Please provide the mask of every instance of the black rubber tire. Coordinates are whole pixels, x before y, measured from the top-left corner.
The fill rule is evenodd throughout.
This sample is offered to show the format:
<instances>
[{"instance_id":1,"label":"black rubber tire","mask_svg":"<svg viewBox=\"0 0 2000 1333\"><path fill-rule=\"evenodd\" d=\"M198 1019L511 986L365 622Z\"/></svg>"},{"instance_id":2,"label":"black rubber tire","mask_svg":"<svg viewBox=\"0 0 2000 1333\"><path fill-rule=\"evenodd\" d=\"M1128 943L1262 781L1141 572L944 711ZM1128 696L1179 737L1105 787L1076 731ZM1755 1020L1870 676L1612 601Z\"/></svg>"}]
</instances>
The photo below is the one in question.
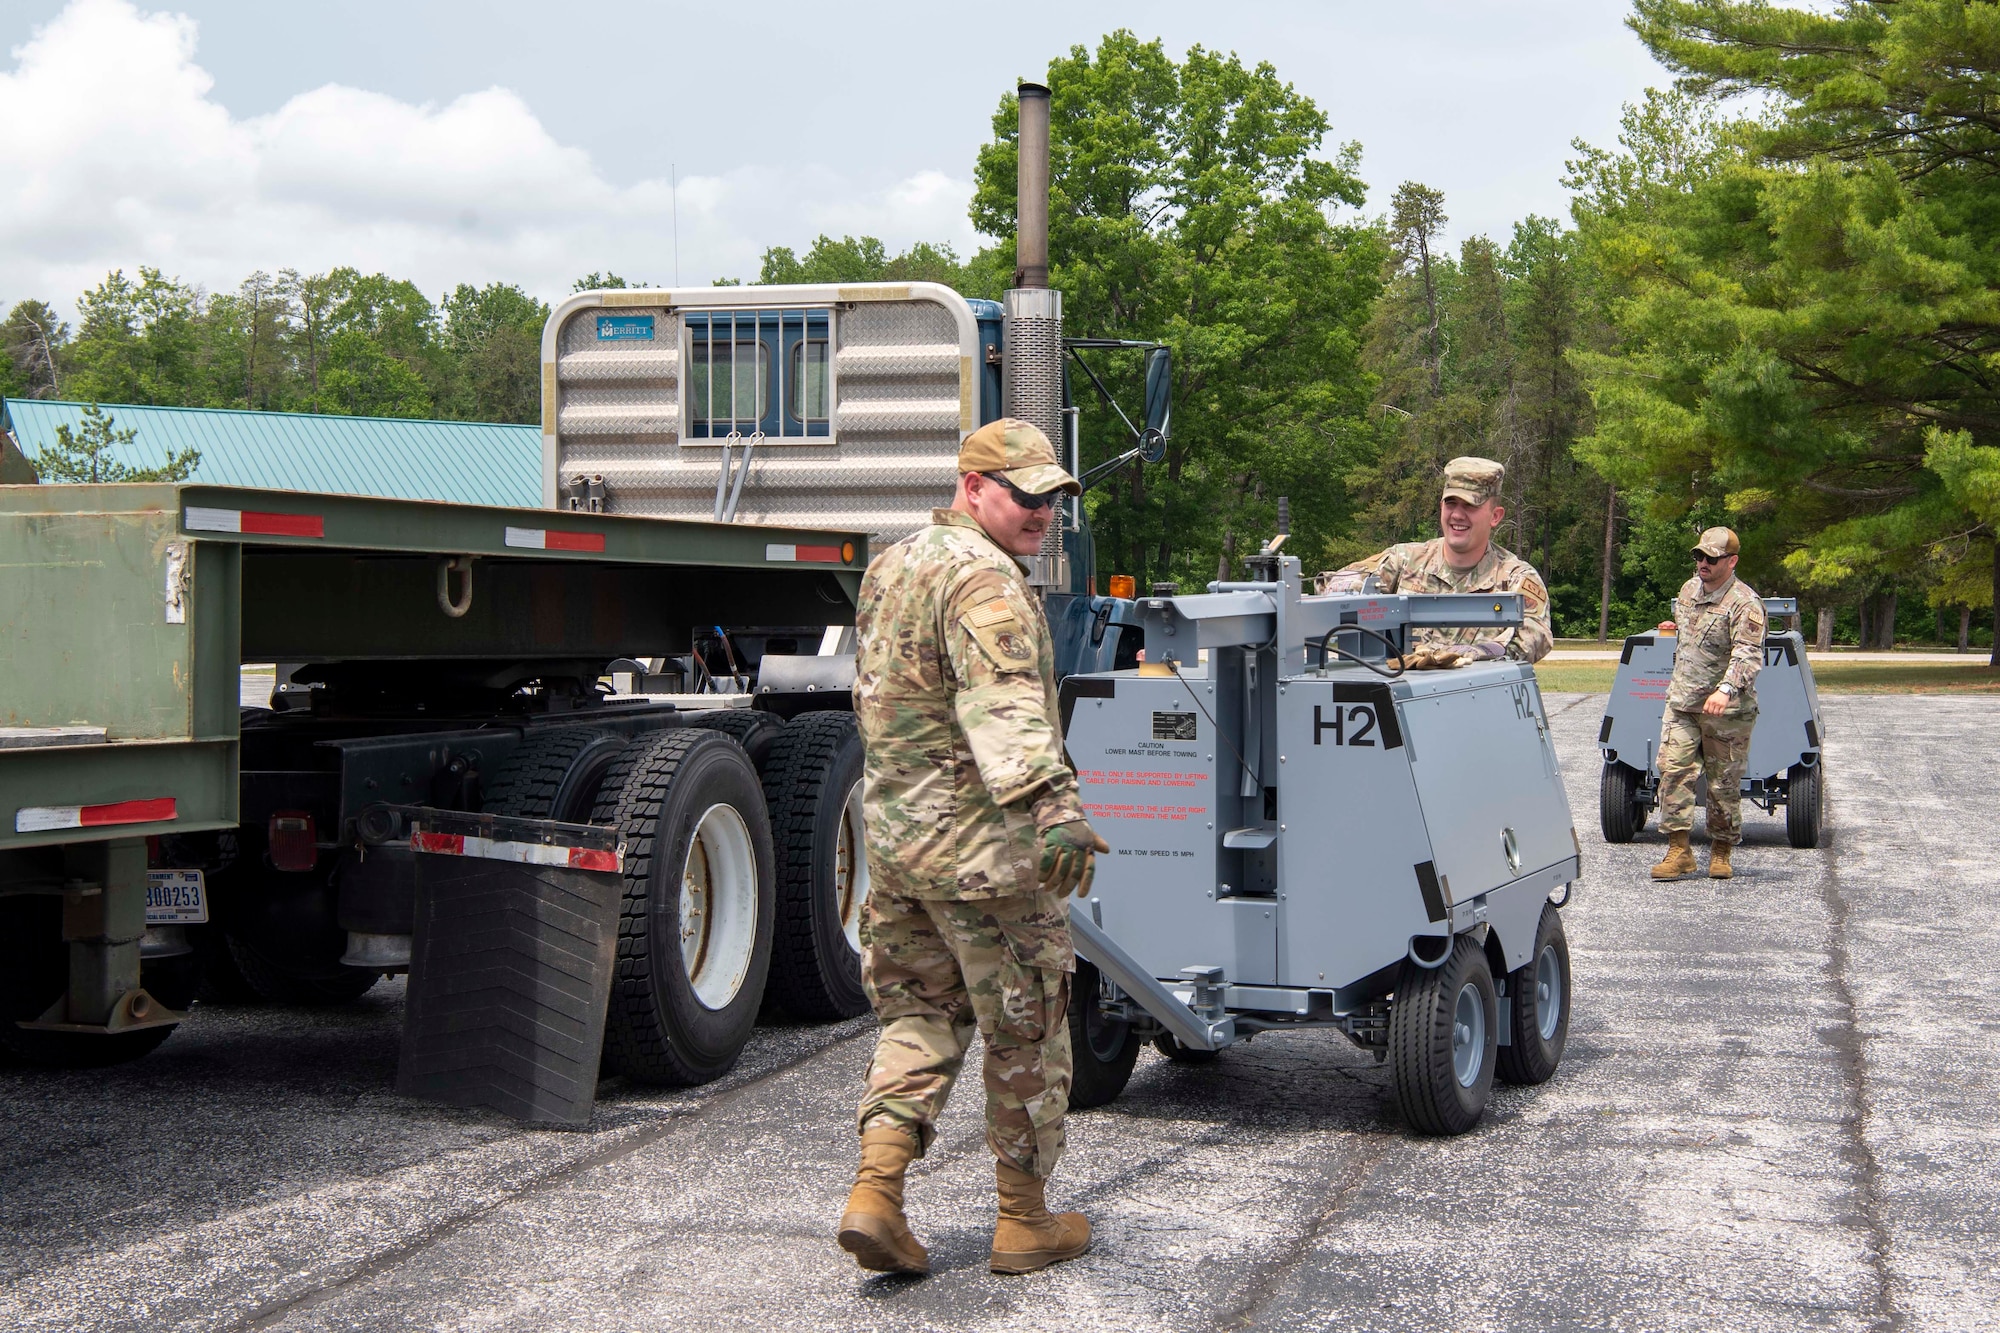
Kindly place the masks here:
<instances>
[{"instance_id":1,"label":"black rubber tire","mask_svg":"<svg viewBox=\"0 0 2000 1333\"><path fill-rule=\"evenodd\" d=\"M1388 1039L1389 1056L1398 1103L1411 1127L1419 1133L1442 1135L1465 1133L1477 1124L1490 1097L1495 1074L1497 1041L1497 996L1485 951L1468 936L1460 935L1443 965L1429 970L1405 960L1390 1013ZM1484 1005L1483 1043L1475 1075L1469 1087L1458 1080L1453 1061L1454 1016L1459 995L1468 984L1478 992Z\"/></svg>"},{"instance_id":2,"label":"black rubber tire","mask_svg":"<svg viewBox=\"0 0 2000 1333\"><path fill-rule=\"evenodd\" d=\"M853 715L842 712L811 712L785 725L771 744L761 777L778 866L777 903L769 992L789 1013L801 1019L830 1021L858 1016L870 1008L861 978L860 955L845 935L838 896L838 852L846 801L862 779L863 747ZM865 858L865 849L857 843L849 854Z\"/></svg>"},{"instance_id":3,"label":"black rubber tire","mask_svg":"<svg viewBox=\"0 0 2000 1333\"><path fill-rule=\"evenodd\" d=\"M1497 1049L1496 1075L1501 1081L1519 1085L1541 1084L1554 1075L1565 1047L1573 996L1573 981L1566 938L1559 910L1551 903L1544 904L1529 962L1508 975L1508 988L1511 1001L1510 1044ZM1545 1038L1542 1031L1543 1011L1539 985L1539 963L1545 951L1553 951L1558 993L1551 997L1555 1010L1553 1033Z\"/></svg>"},{"instance_id":4,"label":"black rubber tire","mask_svg":"<svg viewBox=\"0 0 2000 1333\"><path fill-rule=\"evenodd\" d=\"M253 987L237 965L224 931L216 924L188 926L188 937L195 950L199 973L196 997L204 1003L234 1006L263 1004L266 998Z\"/></svg>"},{"instance_id":5,"label":"black rubber tire","mask_svg":"<svg viewBox=\"0 0 2000 1333\"><path fill-rule=\"evenodd\" d=\"M1820 763L1812 765L1795 765L1788 772L1786 826L1788 841L1794 849L1810 849L1818 846L1824 807L1823 758Z\"/></svg>"},{"instance_id":6,"label":"black rubber tire","mask_svg":"<svg viewBox=\"0 0 2000 1333\"><path fill-rule=\"evenodd\" d=\"M630 739L618 733L587 727L566 727L529 734L498 768L484 792L482 811L497 815L589 823L601 783Z\"/></svg>"},{"instance_id":7,"label":"black rubber tire","mask_svg":"<svg viewBox=\"0 0 2000 1333\"><path fill-rule=\"evenodd\" d=\"M683 726L719 731L734 738L749 756L753 765L761 775L765 770L772 747L787 725L773 714L753 709L714 709L701 711L692 711L684 716Z\"/></svg>"},{"instance_id":8,"label":"black rubber tire","mask_svg":"<svg viewBox=\"0 0 2000 1333\"><path fill-rule=\"evenodd\" d=\"M776 895L770 827L759 779L746 753L726 733L686 726L642 738L622 752L602 785L592 822L617 827L625 847L624 892L605 1040L606 1065L637 1082L657 1085L686 1085L713 1081L733 1068L754 1027L769 971ZM697 997L688 979L680 945L681 877L696 824L711 805L732 805L748 828L757 880L756 912L749 963L735 995L720 1009L709 1009Z\"/></svg>"},{"instance_id":9,"label":"black rubber tire","mask_svg":"<svg viewBox=\"0 0 2000 1333\"><path fill-rule=\"evenodd\" d=\"M229 958L246 985L266 1002L311 1008L351 1003L375 987L383 973L334 963L315 964L265 951L266 947L231 934L224 935Z\"/></svg>"},{"instance_id":10,"label":"black rubber tire","mask_svg":"<svg viewBox=\"0 0 2000 1333\"><path fill-rule=\"evenodd\" d=\"M1644 826L1647 812L1639 797L1640 775L1636 770L1621 762L1611 761L1603 766L1600 784L1600 820L1603 837L1609 843L1630 843Z\"/></svg>"},{"instance_id":11,"label":"black rubber tire","mask_svg":"<svg viewBox=\"0 0 2000 1333\"><path fill-rule=\"evenodd\" d=\"M1220 1056L1218 1051L1193 1048L1182 1045L1171 1033L1163 1032L1153 1037L1153 1045L1160 1054L1176 1063L1195 1065L1214 1063Z\"/></svg>"},{"instance_id":12,"label":"black rubber tire","mask_svg":"<svg viewBox=\"0 0 2000 1333\"><path fill-rule=\"evenodd\" d=\"M125 1063L148 1054L169 1038L178 1025L149 1028L114 1036L26 1030L16 1024L37 1019L64 995L68 982L68 947L61 938L62 898L36 894L0 898L0 1055L21 1063L53 1068L96 1068ZM200 967L194 954L142 961L139 984L169 1009L186 1011L194 1000Z\"/></svg>"},{"instance_id":13,"label":"black rubber tire","mask_svg":"<svg viewBox=\"0 0 2000 1333\"><path fill-rule=\"evenodd\" d=\"M1078 957L1072 978L1068 1022L1072 1051L1073 1073L1069 1096L1070 1109L1086 1109L1108 1104L1119 1096L1129 1082L1142 1042L1128 1021L1106 1018L1099 1008L1100 979L1096 966Z\"/></svg>"}]
</instances>

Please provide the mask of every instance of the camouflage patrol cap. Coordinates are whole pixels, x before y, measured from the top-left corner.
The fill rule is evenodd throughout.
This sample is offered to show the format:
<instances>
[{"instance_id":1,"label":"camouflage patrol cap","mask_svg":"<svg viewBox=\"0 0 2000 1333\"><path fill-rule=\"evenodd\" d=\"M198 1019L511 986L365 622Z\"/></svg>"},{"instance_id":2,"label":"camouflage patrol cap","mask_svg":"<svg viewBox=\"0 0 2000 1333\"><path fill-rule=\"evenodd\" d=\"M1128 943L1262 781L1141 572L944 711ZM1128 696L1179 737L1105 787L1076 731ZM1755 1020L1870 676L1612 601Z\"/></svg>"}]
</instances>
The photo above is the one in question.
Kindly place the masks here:
<instances>
[{"instance_id":1,"label":"camouflage patrol cap","mask_svg":"<svg viewBox=\"0 0 2000 1333\"><path fill-rule=\"evenodd\" d=\"M998 473L1027 494L1042 494L1059 488L1074 496L1081 494L1081 485L1059 465L1053 447L1044 432L1032 424L1015 418L1001 418L978 429L964 439L958 455L958 472Z\"/></svg>"},{"instance_id":2,"label":"camouflage patrol cap","mask_svg":"<svg viewBox=\"0 0 2000 1333\"><path fill-rule=\"evenodd\" d=\"M1458 498L1469 504L1478 505L1498 496L1504 476L1504 465L1492 460L1470 456L1460 456L1445 464L1443 497Z\"/></svg>"},{"instance_id":3,"label":"camouflage patrol cap","mask_svg":"<svg viewBox=\"0 0 2000 1333\"><path fill-rule=\"evenodd\" d=\"M1693 549L1695 553L1704 554L1717 558L1738 554L1740 549L1739 537L1730 528L1718 526L1707 529L1700 536Z\"/></svg>"}]
</instances>

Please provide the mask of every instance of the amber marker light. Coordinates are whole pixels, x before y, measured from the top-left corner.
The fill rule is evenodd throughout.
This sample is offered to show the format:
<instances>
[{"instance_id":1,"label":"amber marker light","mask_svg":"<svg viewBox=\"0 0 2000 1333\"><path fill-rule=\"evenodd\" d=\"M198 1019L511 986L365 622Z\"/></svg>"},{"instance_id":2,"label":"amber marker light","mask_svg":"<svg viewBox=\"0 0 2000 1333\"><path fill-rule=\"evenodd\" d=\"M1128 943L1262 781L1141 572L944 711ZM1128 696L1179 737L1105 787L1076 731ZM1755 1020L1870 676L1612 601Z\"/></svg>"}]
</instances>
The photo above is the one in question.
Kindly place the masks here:
<instances>
[{"instance_id":1,"label":"amber marker light","mask_svg":"<svg viewBox=\"0 0 2000 1333\"><path fill-rule=\"evenodd\" d=\"M1136 581L1134 576L1122 574L1110 575L1108 582L1109 596L1115 599L1132 600L1136 594Z\"/></svg>"},{"instance_id":2,"label":"amber marker light","mask_svg":"<svg viewBox=\"0 0 2000 1333\"><path fill-rule=\"evenodd\" d=\"M843 563L851 563L855 558L855 545L852 541L841 544L840 555Z\"/></svg>"}]
</instances>

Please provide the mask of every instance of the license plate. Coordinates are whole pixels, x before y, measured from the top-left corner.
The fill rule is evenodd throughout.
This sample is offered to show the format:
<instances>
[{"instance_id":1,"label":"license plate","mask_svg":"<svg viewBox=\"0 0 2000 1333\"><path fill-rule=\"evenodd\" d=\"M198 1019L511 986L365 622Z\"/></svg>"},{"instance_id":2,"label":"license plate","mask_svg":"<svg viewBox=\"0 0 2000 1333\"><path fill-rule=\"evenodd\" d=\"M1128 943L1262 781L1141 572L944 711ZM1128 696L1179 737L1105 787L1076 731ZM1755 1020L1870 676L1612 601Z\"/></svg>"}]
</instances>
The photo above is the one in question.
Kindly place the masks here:
<instances>
[{"instance_id":1,"label":"license plate","mask_svg":"<svg viewBox=\"0 0 2000 1333\"><path fill-rule=\"evenodd\" d=\"M199 870L169 869L148 870L146 925L205 924L209 919L203 872Z\"/></svg>"}]
</instances>

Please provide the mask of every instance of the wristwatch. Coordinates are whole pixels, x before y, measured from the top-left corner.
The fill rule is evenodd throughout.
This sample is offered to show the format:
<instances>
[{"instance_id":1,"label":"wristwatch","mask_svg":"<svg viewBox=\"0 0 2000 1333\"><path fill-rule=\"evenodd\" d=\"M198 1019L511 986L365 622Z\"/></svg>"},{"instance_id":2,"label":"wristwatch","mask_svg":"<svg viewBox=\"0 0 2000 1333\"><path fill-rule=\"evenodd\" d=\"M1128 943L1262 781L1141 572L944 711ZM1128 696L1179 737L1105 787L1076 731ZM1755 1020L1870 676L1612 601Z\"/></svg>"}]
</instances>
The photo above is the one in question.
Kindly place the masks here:
<instances>
[{"instance_id":1,"label":"wristwatch","mask_svg":"<svg viewBox=\"0 0 2000 1333\"><path fill-rule=\"evenodd\" d=\"M1724 681L1717 686L1717 690L1724 693L1733 699L1737 694L1737 689L1730 682Z\"/></svg>"}]
</instances>

